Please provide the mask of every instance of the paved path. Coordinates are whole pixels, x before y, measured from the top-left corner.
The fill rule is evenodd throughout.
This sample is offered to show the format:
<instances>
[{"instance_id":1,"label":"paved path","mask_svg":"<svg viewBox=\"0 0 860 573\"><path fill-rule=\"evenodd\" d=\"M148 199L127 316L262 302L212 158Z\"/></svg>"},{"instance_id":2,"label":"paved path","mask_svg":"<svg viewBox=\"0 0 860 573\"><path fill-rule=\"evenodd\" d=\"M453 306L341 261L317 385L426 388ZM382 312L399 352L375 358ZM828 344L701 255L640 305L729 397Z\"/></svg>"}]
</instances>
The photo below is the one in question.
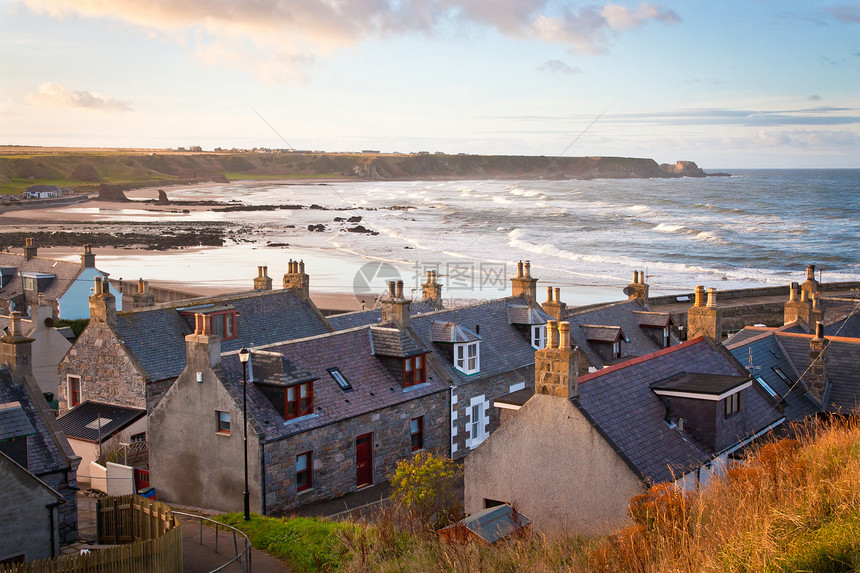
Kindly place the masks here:
<instances>
[{"instance_id":1,"label":"paved path","mask_svg":"<svg viewBox=\"0 0 860 573\"><path fill-rule=\"evenodd\" d=\"M202 546L201 542L201 529L199 520L183 516L178 516L182 527L183 537L183 573L207 573L223 565L235 557L237 547L240 552L244 546L242 538L237 534L235 540L235 545L232 531L220 528L217 535L217 553L216 549L216 527L204 525L202 529ZM251 559L251 573L279 573L292 571L279 560L261 551L252 548ZM229 573L244 571L236 562L222 571Z\"/></svg>"}]
</instances>

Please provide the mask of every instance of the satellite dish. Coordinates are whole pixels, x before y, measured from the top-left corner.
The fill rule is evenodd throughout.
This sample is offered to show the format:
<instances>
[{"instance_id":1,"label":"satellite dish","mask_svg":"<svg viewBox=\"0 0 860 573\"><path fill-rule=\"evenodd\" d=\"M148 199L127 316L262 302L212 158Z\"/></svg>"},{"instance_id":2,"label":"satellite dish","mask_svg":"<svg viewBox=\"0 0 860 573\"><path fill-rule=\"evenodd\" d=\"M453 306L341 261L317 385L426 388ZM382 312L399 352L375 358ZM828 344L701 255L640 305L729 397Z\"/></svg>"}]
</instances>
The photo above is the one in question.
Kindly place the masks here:
<instances>
[{"instance_id":1,"label":"satellite dish","mask_svg":"<svg viewBox=\"0 0 860 573\"><path fill-rule=\"evenodd\" d=\"M628 296L633 294L635 293L635 289L633 287L629 286L623 288L623 294L628 295Z\"/></svg>"}]
</instances>

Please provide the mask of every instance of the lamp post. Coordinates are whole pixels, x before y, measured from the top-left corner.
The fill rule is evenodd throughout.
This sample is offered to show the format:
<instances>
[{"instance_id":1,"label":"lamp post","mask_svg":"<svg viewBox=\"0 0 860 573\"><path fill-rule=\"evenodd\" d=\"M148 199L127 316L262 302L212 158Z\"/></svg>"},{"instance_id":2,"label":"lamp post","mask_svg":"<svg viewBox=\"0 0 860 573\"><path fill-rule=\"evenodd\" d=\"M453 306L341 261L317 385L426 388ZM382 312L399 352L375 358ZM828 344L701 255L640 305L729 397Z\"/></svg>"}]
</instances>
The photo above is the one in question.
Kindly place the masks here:
<instances>
[{"instance_id":1,"label":"lamp post","mask_svg":"<svg viewBox=\"0 0 860 573\"><path fill-rule=\"evenodd\" d=\"M247 439L247 365L250 355L250 351L244 347L238 352L243 370L243 423L244 427L243 432L244 464L244 489L243 493L244 509L244 521L250 520L249 488L248 485L248 462Z\"/></svg>"}]
</instances>

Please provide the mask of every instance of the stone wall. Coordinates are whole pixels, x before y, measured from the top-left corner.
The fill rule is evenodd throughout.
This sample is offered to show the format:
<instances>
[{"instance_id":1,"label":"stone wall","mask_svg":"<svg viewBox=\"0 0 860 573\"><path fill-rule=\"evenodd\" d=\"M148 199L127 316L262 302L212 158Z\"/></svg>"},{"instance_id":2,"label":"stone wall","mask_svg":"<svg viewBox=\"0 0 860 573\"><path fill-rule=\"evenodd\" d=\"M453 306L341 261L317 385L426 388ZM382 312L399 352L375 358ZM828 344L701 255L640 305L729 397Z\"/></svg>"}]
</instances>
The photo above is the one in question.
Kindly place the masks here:
<instances>
[{"instance_id":1,"label":"stone wall","mask_svg":"<svg viewBox=\"0 0 860 573\"><path fill-rule=\"evenodd\" d=\"M145 392L146 381L130 352L107 324L102 322L89 324L60 363L58 369L59 410L61 415L68 410L68 395L67 375L81 376L81 401L91 400L123 406L143 409L147 407Z\"/></svg>"},{"instance_id":2,"label":"stone wall","mask_svg":"<svg viewBox=\"0 0 860 573\"><path fill-rule=\"evenodd\" d=\"M265 510L267 514L282 512L302 504L341 496L356 489L356 474L355 445L356 437L369 433L373 434L373 484L388 480L398 461L412 456L410 423L413 418L424 416L424 450L447 454L449 440L448 425L448 392L442 391L391 407L332 424L263 445L265 476ZM296 494L296 455L312 451L312 488Z\"/></svg>"},{"instance_id":3,"label":"stone wall","mask_svg":"<svg viewBox=\"0 0 860 573\"><path fill-rule=\"evenodd\" d=\"M77 482L74 472L61 471L42 475L38 477L49 486L62 495L65 502L58 507L58 526L60 543L65 544L74 542L78 540L77 490Z\"/></svg>"}]
</instances>

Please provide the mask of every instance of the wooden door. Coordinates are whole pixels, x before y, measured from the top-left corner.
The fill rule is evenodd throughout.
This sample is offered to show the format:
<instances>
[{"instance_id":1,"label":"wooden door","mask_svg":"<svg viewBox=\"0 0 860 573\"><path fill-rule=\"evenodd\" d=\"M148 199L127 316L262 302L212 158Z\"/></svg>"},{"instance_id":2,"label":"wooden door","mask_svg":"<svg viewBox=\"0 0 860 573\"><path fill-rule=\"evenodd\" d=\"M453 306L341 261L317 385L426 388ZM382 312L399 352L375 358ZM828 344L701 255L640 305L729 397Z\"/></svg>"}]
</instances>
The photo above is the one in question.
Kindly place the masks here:
<instances>
[{"instance_id":1,"label":"wooden door","mask_svg":"<svg viewBox=\"0 0 860 573\"><path fill-rule=\"evenodd\" d=\"M357 475L356 482L358 487L373 484L372 457L372 434L370 433L356 437L356 463Z\"/></svg>"}]
</instances>

